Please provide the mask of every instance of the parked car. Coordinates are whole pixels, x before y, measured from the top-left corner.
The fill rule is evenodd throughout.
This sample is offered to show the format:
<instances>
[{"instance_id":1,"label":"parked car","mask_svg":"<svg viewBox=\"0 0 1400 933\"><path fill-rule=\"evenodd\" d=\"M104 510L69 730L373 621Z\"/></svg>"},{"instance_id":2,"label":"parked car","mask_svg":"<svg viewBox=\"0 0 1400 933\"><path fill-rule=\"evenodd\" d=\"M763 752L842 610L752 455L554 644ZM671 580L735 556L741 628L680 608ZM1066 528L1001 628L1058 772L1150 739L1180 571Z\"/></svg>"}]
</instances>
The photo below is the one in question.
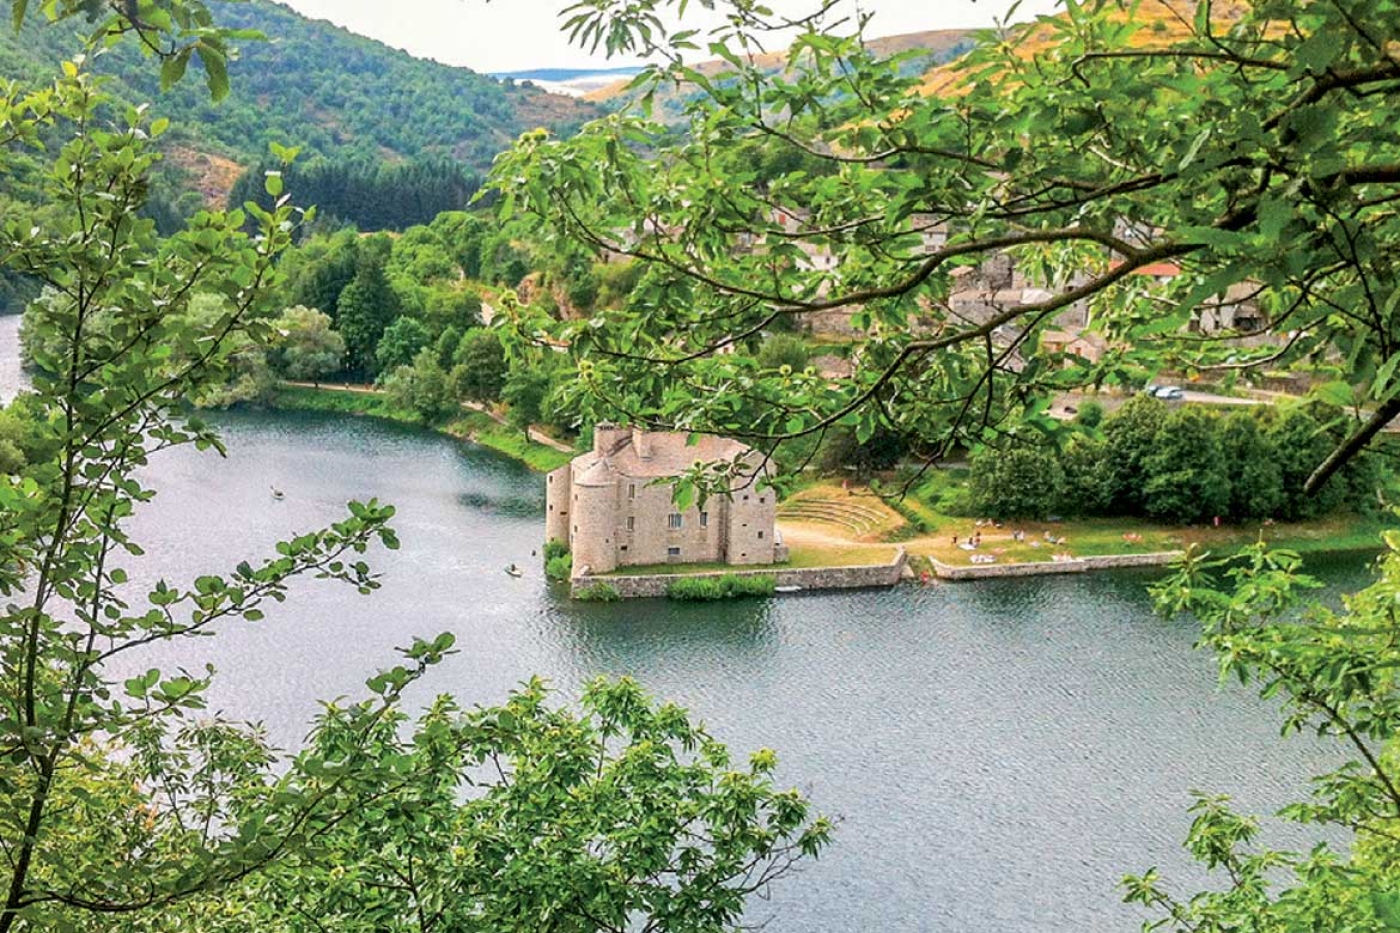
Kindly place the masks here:
<instances>
[{"instance_id":1,"label":"parked car","mask_svg":"<svg viewBox=\"0 0 1400 933\"><path fill-rule=\"evenodd\" d=\"M1184 390L1177 386L1169 386L1164 386L1156 387L1152 394L1155 398L1163 400L1180 400L1184 398Z\"/></svg>"}]
</instances>

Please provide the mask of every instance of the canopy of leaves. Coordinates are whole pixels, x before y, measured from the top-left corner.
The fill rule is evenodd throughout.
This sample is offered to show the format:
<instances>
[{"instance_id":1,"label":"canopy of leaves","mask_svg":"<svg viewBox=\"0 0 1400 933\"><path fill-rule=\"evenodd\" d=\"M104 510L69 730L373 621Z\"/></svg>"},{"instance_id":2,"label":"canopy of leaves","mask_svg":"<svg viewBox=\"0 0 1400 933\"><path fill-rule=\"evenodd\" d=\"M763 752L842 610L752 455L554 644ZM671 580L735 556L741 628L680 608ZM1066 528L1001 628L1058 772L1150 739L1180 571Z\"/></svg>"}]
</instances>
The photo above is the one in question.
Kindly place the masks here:
<instances>
[{"instance_id":1,"label":"canopy of leaves","mask_svg":"<svg viewBox=\"0 0 1400 933\"><path fill-rule=\"evenodd\" d=\"M801 20L784 71L764 67L756 57L782 16L747 3L719 3L732 16L710 35L668 30L659 14L676 2L601 0L577 6L571 25L579 40L618 52L649 50L664 62L638 80L635 107L589 124L573 139L528 134L494 171L502 219L528 213L552 235L648 266L628 306L564 324L525 314L518 323L519 338L566 341L583 364L577 390L631 421L728 434L768 447L839 424L859 424L864 438L878 421L917 441L926 458L998 440L1018 423L1055 433L1043 410L1045 395L1071 385L1129 383L1166 365L1247 369L1338 361L1348 380L1334 388L1361 409L1343 441L1311 463L1309 490L1318 488L1400 410L1400 308L1396 280L1400 147L1395 136L1400 8L1393 0L1195 5L1179 0L1069 3L1064 14L991 34L952 66L937 96L819 15ZM728 348L786 318L805 320L816 314L844 314L862 345L855 376L835 383L794 373L753 374ZM1192 325L1231 289L1249 292L1270 332L1253 348L1193 333ZM991 295L972 311L953 299L970 271L1006 260L1042 294L1004 302ZM1041 351L1040 335L1070 309L1086 316L1111 349L1098 362ZM647 92L678 81L698 89L681 135L647 111ZM759 178L751 148L815 157L831 170ZM694 68L696 52L727 61L722 75ZM1167 282L1140 273L1168 260L1181 270Z\"/></svg>"}]
</instances>

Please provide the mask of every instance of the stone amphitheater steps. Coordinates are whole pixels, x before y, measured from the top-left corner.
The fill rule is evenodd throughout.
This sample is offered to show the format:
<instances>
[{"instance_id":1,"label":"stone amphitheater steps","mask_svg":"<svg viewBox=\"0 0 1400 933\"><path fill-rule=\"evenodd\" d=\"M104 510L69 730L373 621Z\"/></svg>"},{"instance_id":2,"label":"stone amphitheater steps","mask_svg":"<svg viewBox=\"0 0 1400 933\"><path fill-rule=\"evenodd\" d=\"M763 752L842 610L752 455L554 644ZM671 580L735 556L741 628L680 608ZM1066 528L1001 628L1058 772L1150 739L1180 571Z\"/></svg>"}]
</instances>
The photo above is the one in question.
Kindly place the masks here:
<instances>
[{"instance_id":1,"label":"stone amphitheater steps","mask_svg":"<svg viewBox=\"0 0 1400 933\"><path fill-rule=\"evenodd\" d=\"M883 509L858 503L824 499L796 499L783 503L778 512L780 518L829 524L844 528L859 538L898 525L899 519Z\"/></svg>"}]
</instances>

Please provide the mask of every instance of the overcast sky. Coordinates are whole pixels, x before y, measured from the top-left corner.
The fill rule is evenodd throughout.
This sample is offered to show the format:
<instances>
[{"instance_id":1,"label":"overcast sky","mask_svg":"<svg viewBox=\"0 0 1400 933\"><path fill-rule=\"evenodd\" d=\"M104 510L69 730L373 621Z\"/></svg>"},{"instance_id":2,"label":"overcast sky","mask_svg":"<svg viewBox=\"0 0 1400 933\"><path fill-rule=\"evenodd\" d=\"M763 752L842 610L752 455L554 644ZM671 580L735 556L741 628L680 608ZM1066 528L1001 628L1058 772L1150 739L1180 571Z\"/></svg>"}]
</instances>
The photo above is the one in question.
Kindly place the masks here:
<instances>
[{"instance_id":1,"label":"overcast sky","mask_svg":"<svg viewBox=\"0 0 1400 933\"><path fill-rule=\"evenodd\" d=\"M560 31L558 13L570 0L402 0L283 0L308 16L322 18L417 55L486 72L516 71L544 67L605 67L611 64L631 64L590 58L570 45ZM987 26L1007 12L1011 0L861 0L862 6L875 14L870 34L880 36L936 29ZM1024 0L1016 16L1019 21L1053 10L1057 0ZM813 8L815 0L777 0L771 5L786 12Z\"/></svg>"}]
</instances>

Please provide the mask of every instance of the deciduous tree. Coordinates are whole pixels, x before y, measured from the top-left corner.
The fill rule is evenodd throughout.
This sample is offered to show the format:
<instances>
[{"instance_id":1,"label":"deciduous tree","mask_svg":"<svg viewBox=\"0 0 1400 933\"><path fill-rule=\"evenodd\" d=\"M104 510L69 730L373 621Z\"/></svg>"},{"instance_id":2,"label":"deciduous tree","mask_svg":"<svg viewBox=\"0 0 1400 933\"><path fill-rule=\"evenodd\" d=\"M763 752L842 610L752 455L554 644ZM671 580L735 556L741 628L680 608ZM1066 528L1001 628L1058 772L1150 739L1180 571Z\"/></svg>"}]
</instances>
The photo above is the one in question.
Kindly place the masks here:
<instances>
[{"instance_id":1,"label":"deciduous tree","mask_svg":"<svg viewBox=\"0 0 1400 933\"><path fill-rule=\"evenodd\" d=\"M575 6L569 27L578 42L613 53L651 53L660 62L635 82L635 106L590 123L573 139L530 133L498 164L493 180L502 219L528 213L548 232L647 266L632 300L647 314L602 311L586 321L560 323L522 313L518 338L566 340L583 363L577 387L634 422L715 431L767 447L839 424L883 422L921 441L925 457L1001 440L1017 421L1042 421L1043 396L1077 384L1128 384L1165 364L1246 370L1334 357L1346 361L1347 391L1362 411L1312 463L1306 489L1313 493L1400 411L1400 307L1395 303L1400 155L1395 139L1400 9L1392 0L1193 4L1177 0L1071 3L1061 15L990 32L969 55L930 75L901 75L899 59L879 62L862 41L864 24L828 3L797 19L747 3L719 1L730 17L704 37L663 17L684 0L600 0ZM856 375L838 384L794 385L775 374L751 380L724 349L783 320L846 314L864 347ZM1093 363L1072 356L1052 362L1033 350L1066 309L1085 306L1102 336L1127 348ZM1008 256L1042 293L1003 303L991 292L972 313L950 300L966 269ZM1229 293L1248 293L1260 309L1253 325L1209 335L1190 326ZM687 89L686 133L675 133L650 111L650 90L678 83ZM795 35L779 68L758 55L772 35ZM1273 339L1253 351L1227 342L1257 326ZM784 170L783 153L818 160L830 171ZM1166 285L1150 274L1165 262L1181 270ZM697 56L725 62L719 74L695 67Z\"/></svg>"}]
</instances>

